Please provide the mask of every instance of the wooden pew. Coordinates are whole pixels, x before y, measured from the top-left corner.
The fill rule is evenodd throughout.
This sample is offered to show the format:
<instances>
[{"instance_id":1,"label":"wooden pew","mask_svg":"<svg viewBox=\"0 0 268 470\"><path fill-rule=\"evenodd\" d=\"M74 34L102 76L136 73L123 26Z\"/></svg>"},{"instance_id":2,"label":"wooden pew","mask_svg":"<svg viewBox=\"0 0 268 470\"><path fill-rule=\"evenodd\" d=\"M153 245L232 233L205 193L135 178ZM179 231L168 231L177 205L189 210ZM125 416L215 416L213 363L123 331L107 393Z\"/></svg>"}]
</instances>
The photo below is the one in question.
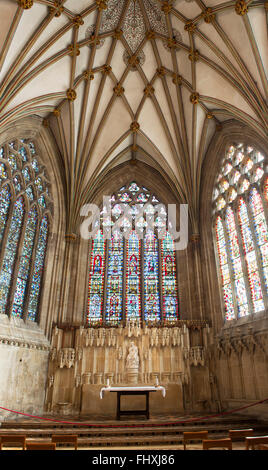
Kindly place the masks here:
<instances>
[{"instance_id":1,"label":"wooden pew","mask_svg":"<svg viewBox=\"0 0 268 470\"><path fill-rule=\"evenodd\" d=\"M73 444L75 449L76 450L77 450L78 444L78 440L77 435L60 434L56 434L51 437L53 443L62 443L60 444L66 443Z\"/></svg>"},{"instance_id":2,"label":"wooden pew","mask_svg":"<svg viewBox=\"0 0 268 470\"><path fill-rule=\"evenodd\" d=\"M198 431L194 432L183 432L183 442L184 450L186 450L186 444L191 441L193 440L197 440L201 441L208 438L208 431Z\"/></svg>"},{"instance_id":3,"label":"wooden pew","mask_svg":"<svg viewBox=\"0 0 268 470\"><path fill-rule=\"evenodd\" d=\"M245 437L246 447L244 448L248 451L251 447L253 451L256 445L257 446L261 444L268 444L268 436L256 436L252 437Z\"/></svg>"},{"instance_id":4,"label":"wooden pew","mask_svg":"<svg viewBox=\"0 0 268 470\"><path fill-rule=\"evenodd\" d=\"M268 445L261 444L257 446L257 450L268 450Z\"/></svg>"},{"instance_id":5,"label":"wooden pew","mask_svg":"<svg viewBox=\"0 0 268 470\"><path fill-rule=\"evenodd\" d=\"M56 443L51 443L53 442L48 443L36 442L31 442L31 443L26 441L26 450L56 450Z\"/></svg>"},{"instance_id":6,"label":"wooden pew","mask_svg":"<svg viewBox=\"0 0 268 470\"><path fill-rule=\"evenodd\" d=\"M230 438L225 438L223 439L205 440L203 440L203 450L208 450L212 448L223 448L228 450L232 450L232 442Z\"/></svg>"},{"instance_id":7,"label":"wooden pew","mask_svg":"<svg viewBox=\"0 0 268 470\"><path fill-rule=\"evenodd\" d=\"M239 440L244 440L245 437L253 436L254 432L254 430L252 429L242 429L240 430L229 430L229 437L232 441Z\"/></svg>"},{"instance_id":8,"label":"wooden pew","mask_svg":"<svg viewBox=\"0 0 268 470\"><path fill-rule=\"evenodd\" d=\"M27 449L26 448L26 435L17 434L3 435L0 434L0 439L3 449L3 444L18 444L18 445L23 447L23 450Z\"/></svg>"}]
</instances>

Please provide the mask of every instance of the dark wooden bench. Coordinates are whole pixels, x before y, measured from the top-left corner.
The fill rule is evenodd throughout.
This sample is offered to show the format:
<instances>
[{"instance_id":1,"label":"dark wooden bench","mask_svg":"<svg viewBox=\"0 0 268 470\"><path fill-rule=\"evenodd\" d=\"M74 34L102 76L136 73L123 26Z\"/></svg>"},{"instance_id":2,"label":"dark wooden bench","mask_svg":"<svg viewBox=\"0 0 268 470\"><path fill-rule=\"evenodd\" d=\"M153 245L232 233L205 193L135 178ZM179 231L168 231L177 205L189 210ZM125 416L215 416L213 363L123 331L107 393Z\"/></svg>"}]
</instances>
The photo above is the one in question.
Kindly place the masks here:
<instances>
[{"instance_id":1,"label":"dark wooden bench","mask_svg":"<svg viewBox=\"0 0 268 470\"><path fill-rule=\"evenodd\" d=\"M32 442L30 443L26 441L26 450L56 450L56 444L51 442L51 443Z\"/></svg>"},{"instance_id":2,"label":"dark wooden bench","mask_svg":"<svg viewBox=\"0 0 268 470\"><path fill-rule=\"evenodd\" d=\"M212 448L223 448L228 450L232 450L232 442L230 438L226 438L224 439L207 440L203 440L203 450L208 450Z\"/></svg>"},{"instance_id":3,"label":"dark wooden bench","mask_svg":"<svg viewBox=\"0 0 268 470\"><path fill-rule=\"evenodd\" d=\"M244 429L242 430L229 430L229 437L232 441L239 440L244 440L245 437L253 436L254 432L254 430L252 429Z\"/></svg>"},{"instance_id":4,"label":"dark wooden bench","mask_svg":"<svg viewBox=\"0 0 268 470\"><path fill-rule=\"evenodd\" d=\"M3 444L18 444L18 445L23 447L23 450L27 449L26 448L26 435L16 434L6 434L4 435L0 434L0 439L3 449Z\"/></svg>"},{"instance_id":5,"label":"dark wooden bench","mask_svg":"<svg viewBox=\"0 0 268 470\"><path fill-rule=\"evenodd\" d=\"M77 435L59 434L54 434L56 435L52 435L51 439L53 443L58 443L62 444L64 443L73 444L75 449L76 450L77 450L78 444L78 439Z\"/></svg>"},{"instance_id":6,"label":"dark wooden bench","mask_svg":"<svg viewBox=\"0 0 268 470\"><path fill-rule=\"evenodd\" d=\"M186 444L190 442L190 441L197 440L201 441L208 438L208 431L198 431L194 432L183 432L183 442L184 450L186 450Z\"/></svg>"},{"instance_id":7,"label":"dark wooden bench","mask_svg":"<svg viewBox=\"0 0 268 470\"><path fill-rule=\"evenodd\" d=\"M256 436L252 437L246 437L245 439L246 445L245 449L248 450L249 450L251 447L253 451L255 448L255 446L257 446L261 444L268 444L268 436Z\"/></svg>"}]
</instances>

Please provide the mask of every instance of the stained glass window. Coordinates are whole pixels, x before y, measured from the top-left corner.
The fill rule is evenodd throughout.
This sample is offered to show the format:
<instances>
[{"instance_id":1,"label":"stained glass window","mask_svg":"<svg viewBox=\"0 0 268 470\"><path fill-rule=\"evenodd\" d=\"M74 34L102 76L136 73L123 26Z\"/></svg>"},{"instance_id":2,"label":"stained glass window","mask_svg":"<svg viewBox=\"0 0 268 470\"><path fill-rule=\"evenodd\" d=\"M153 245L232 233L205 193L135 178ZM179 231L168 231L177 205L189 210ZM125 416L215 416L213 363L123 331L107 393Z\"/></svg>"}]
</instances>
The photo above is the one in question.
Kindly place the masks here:
<instances>
[{"instance_id":1,"label":"stained glass window","mask_svg":"<svg viewBox=\"0 0 268 470\"><path fill-rule=\"evenodd\" d=\"M126 319L140 319L141 315L141 303L140 280L141 275L140 262L140 241L135 231L132 231L129 238L126 242L126 248L127 252L126 255Z\"/></svg>"},{"instance_id":2,"label":"stained glass window","mask_svg":"<svg viewBox=\"0 0 268 470\"><path fill-rule=\"evenodd\" d=\"M165 322L173 322L177 320L178 316L178 298L176 294L177 290L176 285L176 266L175 261L174 242L172 238L168 232L161 242L162 275L163 297L163 314Z\"/></svg>"},{"instance_id":3,"label":"stained glass window","mask_svg":"<svg viewBox=\"0 0 268 470\"><path fill-rule=\"evenodd\" d=\"M22 317L23 313L23 307L27 283L31 262L34 240L36 231L37 219L38 216L36 207L30 210L28 217L22 250L19 267L17 280L12 309L12 315L18 317Z\"/></svg>"},{"instance_id":4,"label":"stained glass window","mask_svg":"<svg viewBox=\"0 0 268 470\"><path fill-rule=\"evenodd\" d=\"M216 231L217 248L218 252L222 284L223 286L223 295L225 311L225 317L227 320L234 319L235 317L232 288L231 281L230 272L228 263L227 252L225 237L222 219L218 216L215 227Z\"/></svg>"},{"instance_id":5,"label":"stained glass window","mask_svg":"<svg viewBox=\"0 0 268 470\"><path fill-rule=\"evenodd\" d=\"M252 188L249 199L250 207L253 217L253 221L257 242L260 251L261 257L262 267L264 275L266 290L268 290L268 229L261 197L256 188Z\"/></svg>"},{"instance_id":6,"label":"stained glass window","mask_svg":"<svg viewBox=\"0 0 268 470\"><path fill-rule=\"evenodd\" d=\"M0 192L0 242L1 244L6 224L8 213L9 208L11 200L11 196L10 189L8 185L5 185L1 191Z\"/></svg>"},{"instance_id":7,"label":"stained glass window","mask_svg":"<svg viewBox=\"0 0 268 470\"><path fill-rule=\"evenodd\" d=\"M151 231L145 235L144 246L144 315L145 321L153 323L161 320L160 312L160 306L159 283L159 260L158 241L155 234Z\"/></svg>"},{"instance_id":8,"label":"stained glass window","mask_svg":"<svg viewBox=\"0 0 268 470\"><path fill-rule=\"evenodd\" d=\"M35 259L34 264L32 282L31 282L27 317L29 320L36 321L38 314L38 310L41 288L44 266L45 257L47 244L48 234L49 225L47 216L44 216L41 222Z\"/></svg>"},{"instance_id":9,"label":"stained glass window","mask_svg":"<svg viewBox=\"0 0 268 470\"><path fill-rule=\"evenodd\" d=\"M0 174L0 240L2 252L2 263L0 267L0 312L15 317L37 321L38 311L48 236L48 206L46 200L47 196L51 204L47 180L40 164L35 144L27 139L15 139L2 146L0 154L1 161Z\"/></svg>"},{"instance_id":10,"label":"stained glass window","mask_svg":"<svg viewBox=\"0 0 268 470\"><path fill-rule=\"evenodd\" d=\"M92 242L92 247L90 265L89 288L88 306L87 319L88 323L93 324L98 323L102 323L103 290L104 277L105 271L105 242L102 231L99 230L96 235Z\"/></svg>"},{"instance_id":11,"label":"stained glass window","mask_svg":"<svg viewBox=\"0 0 268 470\"><path fill-rule=\"evenodd\" d=\"M7 239L3 261L2 269L0 275L0 312L5 313L6 308L7 304L9 291L11 283L15 259L17 252L18 244L20 237L21 230L23 221L24 211L24 200L21 196L15 203L11 221Z\"/></svg>"},{"instance_id":12,"label":"stained glass window","mask_svg":"<svg viewBox=\"0 0 268 470\"><path fill-rule=\"evenodd\" d=\"M176 263L173 239L168 231L166 210L163 205L159 206L159 199L145 187L133 181L122 187L110 197L111 209L110 214L105 206L101 211L101 224L103 228L112 227L113 238L106 240L106 256L104 256L104 242L101 238L101 250L98 246L95 238L92 243L89 270L89 286L87 318L87 324L99 323L103 322L108 325L117 325L122 321L144 321L150 324L156 324L160 322L171 325L179 319L178 304L179 306L176 275ZM96 278L93 270L92 262L99 253L98 249L102 252L103 261L101 275L97 281L97 296L93 288ZM124 237L119 237L119 232L124 226L127 230L128 235ZM158 229L164 230L166 237L159 241ZM124 212L127 204L130 209L128 213Z\"/></svg>"},{"instance_id":13,"label":"stained glass window","mask_svg":"<svg viewBox=\"0 0 268 470\"><path fill-rule=\"evenodd\" d=\"M118 324L122 318L122 302L123 280L123 239L117 230L113 235L109 243L108 255L107 278L107 289L106 312L105 319L107 324Z\"/></svg>"},{"instance_id":14,"label":"stained glass window","mask_svg":"<svg viewBox=\"0 0 268 470\"><path fill-rule=\"evenodd\" d=\"M216 251L219 262L219 273L221 282L225 313L225 320L231 320L262 311L267 307L263 287L268 285L268 240L267 223L261 195L262 183L264 188L264 200L267 192L267 177L265 173L267 166L265 156L252 147L240 143L229 146L221 163L220 171L216 178L212 195ZM262 181L266 177L266 185Z\"/></svg>"},{"instance_id":15,"label":"stained glass window","mask_svg":"<svg viewBox=\"0 0 268 470\"><path fill-rule=\"evenodd\" d=\"M256 255L254 247L254 243L253 238L251 232L247 209L245 201L241 198L239 202L238 216L241 229L242 238L246 262L251 293L252 300L255 313L264 309L263 298L260 279L258 269Z\"/></svg>"}]
</instances>

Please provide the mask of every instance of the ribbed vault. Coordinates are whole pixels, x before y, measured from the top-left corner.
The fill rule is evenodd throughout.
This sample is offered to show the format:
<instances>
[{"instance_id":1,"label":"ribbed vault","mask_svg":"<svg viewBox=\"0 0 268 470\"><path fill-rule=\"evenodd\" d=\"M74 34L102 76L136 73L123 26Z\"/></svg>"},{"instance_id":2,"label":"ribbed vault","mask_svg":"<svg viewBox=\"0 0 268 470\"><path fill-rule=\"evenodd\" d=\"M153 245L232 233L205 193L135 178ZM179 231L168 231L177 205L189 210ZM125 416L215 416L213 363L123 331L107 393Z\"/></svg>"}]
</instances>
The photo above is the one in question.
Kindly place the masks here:
<instances>
[{"instance_id":1,"label":"ribbed vault","mask_svg":"<svg viewBox=\"0 0 268 470\"><path fill-rule=\"evenodd\" d=\"M125 161L139 159L158 169L162 167L176 189L182 201L189 204L192 232L198 232L198 218L202 163L212 135L221 129L223 122L232 119L245 124L263 138L267 138L268 55L267 50L267 26L268 4L262 0L248 1L195 0L191 1L123 0L96 1L86 0L2 0L0 21L1 69L0 92L0 120L2 128L33 114L41 116L55 137L61 156L62 177L64 181L68 219L67 232L76 231L81 205L90 200L102 176L116 165Z\"/></svg>"}]
</instances>

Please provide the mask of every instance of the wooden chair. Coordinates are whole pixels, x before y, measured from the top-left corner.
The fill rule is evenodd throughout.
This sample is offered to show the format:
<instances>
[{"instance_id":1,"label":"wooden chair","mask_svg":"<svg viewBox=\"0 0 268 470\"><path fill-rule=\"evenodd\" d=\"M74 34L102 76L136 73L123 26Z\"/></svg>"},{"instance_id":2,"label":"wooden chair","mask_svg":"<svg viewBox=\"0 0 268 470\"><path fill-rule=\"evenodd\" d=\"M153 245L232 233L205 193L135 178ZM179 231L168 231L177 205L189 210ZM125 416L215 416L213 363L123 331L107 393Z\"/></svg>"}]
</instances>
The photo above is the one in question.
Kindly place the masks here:
<instances>
[{"instance_id":1,"label":"wooden chair","mask_svg":"<svg viewBox=\"0 0 268 470\"><path fill-rule=\"evenodd\" d=\"M199 431L195 432L183 432L183 442L184 450L186 450L186 444L191 441L193 440L197 440L201 441L208 438L208 431Z\"/></svg>"},{"instance_id":2,"label":"wooden chair","mask_svg":"<svg viewBox=\"0 0 268 470\"><path fill-rule=\"evenodd\" d=\"M26 435L16 434L12 434L8 435L0 435L0 439L3 449L3 444L18 444L23 447L23 450L27 449L26 448Z\"/></svg>"},{"instance_id":3,"label":"wooden chair","mask_svg":"<svg viewBox=\"0 0 268 470\"><path fill-rule=\"evenodd\" d=\"M56 443L51 443L53 442L47 443L49 442L44 443L40 442L30 442L32 443L26 441L26 450L56 450Z\"/></svg>"},{"instance_id":4,"label":"wooden chair","mask_svg":"<svg viewBox=\"0 0 268 470\"><path fill-rule=\"evenodd\" d=\"M212 448L223 448L228 450L232 450L232 442L230 438L225 438L223 439L207 440L203 440L203 450L208 450Z\"/></svg>"},{"instance_id":5,"label":"wooden chair","mask_svg":"<svg viewBox=\"0 0 268 470\"><path fill-rule=\"evenodd\" d=\"M254 430L252 429L243 429L241 430L229 430L229 437L232 441L239 440L244 440L245 437L253 436L254 432Z\"/></svg>"},{"instance_id":6,"label":"wooden chair","mask_svg":"<svg viewBox=\"0 0 268 470\"><path fill-rule=\"evenodd\" d=\"M57 435L52 435L52 442L57 444L58 443L62 444L65 443L69 443L74 445L75 450L77 450L78 444L77 439L78 441L77 435L55 434Z\"/></svg>"},{"instance_id":7,"label":"wooden chair","mask_svg":"<svg viewBox=\"0 0 268 470\"><path fill-rule=\"evenodd\" d=\"M251 447L253 451L255 448L255 446L257 446L261 444L268 444L268 436L255 436L253 437L246 437L245 439L246 445L245 449L249 451Z\"/></svg>"}]
</instances>

